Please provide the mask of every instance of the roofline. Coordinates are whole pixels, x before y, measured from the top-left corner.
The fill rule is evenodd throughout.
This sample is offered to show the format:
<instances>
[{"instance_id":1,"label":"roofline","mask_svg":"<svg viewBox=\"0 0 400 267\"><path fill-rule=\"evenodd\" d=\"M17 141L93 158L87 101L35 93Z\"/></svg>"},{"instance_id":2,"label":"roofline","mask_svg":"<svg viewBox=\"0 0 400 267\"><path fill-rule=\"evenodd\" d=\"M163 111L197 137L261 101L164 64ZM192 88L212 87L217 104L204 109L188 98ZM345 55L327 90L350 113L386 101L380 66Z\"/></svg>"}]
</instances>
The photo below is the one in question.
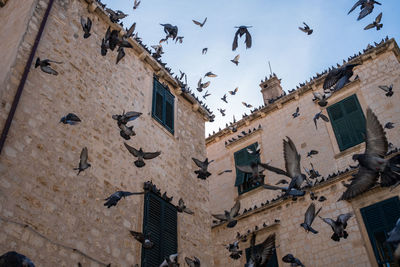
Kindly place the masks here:
<instances>
[{"instance_id":1,"label":"roofline","mask_svg":"<svg viewBox=\"0 0 400 267\"><path fill-rule=\"evenodd\" d=\"M239 127L248 126L252 121L266 117L270 113L276 109L280 109L288 102L294 99L297 100L301 96L311 90L312 91L318 90L319 87L323 82L327 74L326 70L322 75L318 74L308 82L307 82L302 86L277 100L273 103L262 107L253 111L251 114L244 117L242 119L230 125L235 125L239 132ZM346 64L358 62L363 63L375 58L378 55L388 51L393 51L393 52L400 63L400 50L394 38L387 39L371 48L364 49L362 53L354 56L348 61L343 63ZM207 146L214 142L218 142L220 138L232 134L231 130L227 126L225 128L207 137L205 141Z\"/></svg>"},{"instance_id":2,"label":"roofline","mask_svg":"<svg viewBox=\"0 0 400 267\"><path fill-rule=\"evenodd\" d=\"M150 50L147 49L147 47L131 37L127 39L132 46L133 46L133 50L141 61L148 64L153 70L155 75L160 78L164 79L173 89L174 93L178 96L180 96L191 104L192 104L192 111L200 113L205 121L212 121L214 116L210 110L209 110L201 103L196 99L196 97L186 90L182 90L182 87L180 82L172 76L172 74L167 70L162 62L155 59L151 54ZM121 33L125 33L125 29L120 25L116 23L111 22L106 12L98 2L94 0L81 0L88 4L88 12L95 14L107 24L113 30L117 30Z\"/></svg>"}]
</instances>

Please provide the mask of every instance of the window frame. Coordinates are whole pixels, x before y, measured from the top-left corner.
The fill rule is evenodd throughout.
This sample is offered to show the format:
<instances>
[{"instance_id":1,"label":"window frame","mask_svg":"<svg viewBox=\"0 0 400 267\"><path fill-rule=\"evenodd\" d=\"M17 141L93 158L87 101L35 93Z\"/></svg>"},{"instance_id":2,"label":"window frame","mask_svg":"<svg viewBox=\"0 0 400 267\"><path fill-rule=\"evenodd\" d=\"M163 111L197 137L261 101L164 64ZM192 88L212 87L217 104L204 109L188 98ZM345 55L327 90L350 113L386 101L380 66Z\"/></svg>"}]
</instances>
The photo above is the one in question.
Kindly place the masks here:
<instances>
[{"instance_id":1,"label":"window frame","mask_svg":"<svg viewBox=\"0 0 400 267\"><path fill-rule=\"evenodd\" d=\"M357 128L363 128L361 134L365 136L366 130L366 121L364 113L356 94L353 94L329 106L326 110L329 117L332 129L340 152L346 151L346 150L356 146L364 142L366 138L360 138L359 133L361 131L357 131ZM345 108L344 103L349 100L354 99L355 105L357 109L349 113ZM344 145L342 136L343 134L343 126L346 130L344 133L349 135L350 140L354 141ZM339 108L341 113L343 114L341 118L334 120L334 116L333 114L335 108ZM362 119L361 125L356 125L351 121L353 116L357 116ZM360 122L359 120L356 122Z\"/></svg>"},{"instance_id":2,"label":"window frame","mask_svg":"<svg viewBox=\"0 0 400 267\"><path fill-rule=\"evenodd\" d=\"M255 142L233 153L235 155L233 155L236 173L235 186L236 188L237 186L238 194L241 195L248 192L253 190L261 186L263 184L259 184L254 186L250 186L244 190L243 185L249 182L248 181L248 180L251 176L251 174L246 174L240 171L236 168L237 165L236 160L237 162L236 156L243 151L244 151L249 155L247 151L247 149L253 147L251 146L257 147L259 142ZM243 174L244 176L243 181L242 183L238 184L239 175L240 175ZM248 164L255 159L251 160L246 160L246 163L243 164ZM257 162L260 162L260 156L256 157Z\"/></svg>"},{"instance_id":3,"label":"window frame","mask_svg":"<svg viewBox=\"0 0 400 267\"><path fill-rule=\"evenodd\" d=\"M145 193L144 198L144 209L143 220L142 233L147 234L150 232L150 240L153 236L154 247L151 249L144 249L142 245L141 260L141 267L152 267L152 262L147 262L148 254L153 252L157 253L158 248L158 257L154 260L157 261L157 267L161 264L164 259L164 257L178 252L178 218L177 211L176 207L159 196L150 191ZM151 200L159 202L160 208L160 214L153 214L153 218L159 218L157 232L153 231L153 232L149 231L150 226L148 223L151 218L150 208L150 204ZM174 229L171 230L170 224L166 223L171 219L175 221ZM167 242L171 240L171 233L173 236L173 242L172 246ZM169 238L165 238L166 235ZM169 210L169 213L166 211Z\"/></svg>"},{"instance_id":4,"label":"window frame","mask_svg":"<svg viewBox=\"0 0 400 267\"><path fill-rule=\"evenodd\" d=\"M153 77L153 85L152 108L152 117L172 134L174 135L175 111L175 96L169 91L168 87L167 87L160 83L156 77ZM162 98L161 103L162 101L161 114L161 118L160 118L156 115L157 111L157 94L161 95ZM170 127L167 123L168 120L167 115L167 104L169 104L172 108L171 122L171 126Z\"/></svg>"}]
</instances>

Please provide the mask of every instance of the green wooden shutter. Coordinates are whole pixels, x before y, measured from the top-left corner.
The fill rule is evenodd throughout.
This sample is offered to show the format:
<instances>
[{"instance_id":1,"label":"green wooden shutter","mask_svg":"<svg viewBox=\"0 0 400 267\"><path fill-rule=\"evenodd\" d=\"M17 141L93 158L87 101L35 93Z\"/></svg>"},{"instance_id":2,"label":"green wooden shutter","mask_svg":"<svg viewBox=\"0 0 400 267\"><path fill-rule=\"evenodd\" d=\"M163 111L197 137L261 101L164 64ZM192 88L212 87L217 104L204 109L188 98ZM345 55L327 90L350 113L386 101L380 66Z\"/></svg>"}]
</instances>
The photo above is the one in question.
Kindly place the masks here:
<instances>
[{"instance_id":1,"label":"green wooden shutter","mask_svg":"<svg viewBox=\"0 0 400 267\"><path fill-rule=\"evenodd\" d=\"M154 78L153 81L153 100L152 113L153 117L157 119L159 122L163 123L164 103L164 90L162 85Z\"/></svg>"},{"instance_id":2,"label":"green wooden shutter","mask_svg":"<svg viewBox=\"0 0 400 267\"><path fill-rule=\"evenodd\" d=\"M235 165L235 166L250 165L252 162L259 161L258 157L248 153L247 149L251 149L255 150L256 146L257 147L258 143L257 142L241 150L234 153ZM236 169L236 177L235 186L239 186L243 184L251 175L250 174L246 174Z\"/></svg>"},{"instance_id":3,"label":"green wooden shutter","mask_svg":"<svg viewBox=\"0 0 400 267\"><path fill-rule=\"evenodd\" d=\"M175 207L158 196L153 193L149 192L145 194L145 202L143 224L143 233L150 233L150 238L155 244L153 248L149 249L142 249L142 267L148 267L159 266L166 256L177 252L177 212Z\"/></svg>"},{"instance_id":4,"label":"green wooden shutter","mask_svg":"<svg viewBox=\"0 0 400 267\"><path fill-rule=\"evenodd\" d=\"M331 106L327 109L331 122L338 144L340 150L342 151L363 142L365 133L365 118L360 105L355 94L349 97Z\"/></svg>"},{"instance_id":5,"label":"green wooden shutter","mask_svg":"<svg viewBox=\"0 0 400 267\"><path fill-rule=\"evenodd\" d=\"M388 232L390 232L394 227L398 218L400 217L400 202L398 197L395 197L388 199L372 205L361 209L361 214L368 233L369 238L374 251L375 256L377 261L379 265L383 265L390 264L393 260L393 248L385 242L388 236Z\"/></svg>"},{"instance_id":6,"label":"green wooden shutter","mask_svg":"<svg viewBox=\"0 0 400 267\"><path fill-rule=\"evenodd\" d=\"M276 249L273 254L269 260L268 259L267 263L259 267L279 267L277 258ZM250 248L246 248L245 252L246 256L246 262L247 264L250 259ZM257 245L255 247L256 250L260 250L261 248L261 244Z\"/></svg>"},{"instance_id":7,"label":"green wooden shutter","mask_svg":"<svg viewBox=\"0 0 400 267\"><path fill-rule=\"evenodd\" d=\"M173 133L174 129L174 97L171 93L166 90L165 91L165 113L165 117L164 121L165 125L169 131Z\"/></svg>"}]
</instances>

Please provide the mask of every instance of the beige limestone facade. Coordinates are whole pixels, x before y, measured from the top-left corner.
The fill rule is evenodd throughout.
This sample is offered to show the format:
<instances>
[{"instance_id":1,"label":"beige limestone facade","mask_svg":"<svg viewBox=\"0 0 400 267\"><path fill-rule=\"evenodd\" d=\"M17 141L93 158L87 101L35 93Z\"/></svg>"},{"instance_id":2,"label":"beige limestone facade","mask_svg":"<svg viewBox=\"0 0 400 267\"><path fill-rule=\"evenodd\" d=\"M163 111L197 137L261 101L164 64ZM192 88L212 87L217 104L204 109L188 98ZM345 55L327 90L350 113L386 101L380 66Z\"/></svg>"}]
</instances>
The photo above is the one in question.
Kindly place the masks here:
<instances>
[{"instance_id":1,"label":"beige limestone facade","mask_svg":"<svg viewBox=\"0 0 400 267\"><path fill-rule=\"evenodd\" d=\"M392 190L377 187L350 201L338 201L345 188L341 181L348 181L358 169L350 169L348 165L357 165L352 159L353 153L363 153L365 146L364 142L340 152L332 124L318 120L318 129L314 127L313 116L320 111L328 117L327 108L355 94L365 115L366 108L371 108L383 125L387 122L400 123L400 52L395 40L391 39L374 46L370 46L361 54L352 58L351 62L363 63L355 69L351 82L331 96L326 107L321 107L314 101L312 92L322 92L322 85L326 74L320 75L289 94L279 98L283 92L278 78L274 75L260 84L265 106L226 128L206 138L207 156L215 162L210 165L210 172L216 174L228 169L234 172L210 176L210 212L215 214L231 208L236 200L241 200L241 209L237 226L233 229L228 229L225 224L214 223L212 227L214 266L244 266L246 259L245 254L238 260L230 259L228 251L221 245L235 242L236 232L243 234L257 232L257 243L261 243L271 232L276 234L277 257L279 266L290 266L281 260L284 255L291 253L300 259L305 266L379 266L373 250L361 209L399 195L399 188ZM312 191L318 196L324 196L328 199L323 202L315 201L316 207L322 207L320 215L324 217L336 218L339 214L350 212L356 214L348 223L349 238L336 243L330 238L332 231L329 226L317 217L313 225L319 234L306 233L300 226L304 219L304 214L311 201L309 193L295 201L279 198L280 192L263 189L259 187L240 195L235 184L236 174L234 153L257 142L261 147L260 162L268 162L274 166L284 169L283 148L282 140L287 136L292 139L301 155L301 165L309 169L311 162L321 175L314 186L307 191ZM400 133L397 127L386 131L388 141L393 144L392 149L400 147ZM285 177L266 171L264 183L273 184ZM393 97L387 97L378 86L393 84L394 92ZM306 157L308 150L318 150L319 154L312 157ZM299 106L300 116L296 118L291 117ZM243 250L249 247L249 241L238 246ZM384 218L379 218L379 222L383 225ZM232 127L237 127L237 132L232 132ZM248 132L252 133L244 135L242 131ZM273 98L278 100L269 102ZM391 266L398 266L391 262Z\"/></svg>"},{"instance_id":2,"label":"beige limestone facade","mask_svg":"<svg viewBox=\"0 0 400 267\"><path fill-rule=\"evenodd\" d=\"M178 248L180 263L187 256L200 258L204 266L213 266L213 252L211 246L211 232L210 201L207 181L197 179L194 173L195 166L190 157L206 158L204 123L212 115L195 100L193 96L181 90L180 85L163 66L152 57L146 49L133 39L128 39L134 48L125 50L126 56L116 65L116 52L109 51L105 58L100 55L100 44L108 27L123 31L119 25L112 23L99 5L93 0L55 0L51 9L29 71L0 159L0 255L12 249L27 256L38 266L77 266L78 262L85 266L133 266L141 263L141 245L129 234L129 230L142 231L144 196L132 196L121 200L116 207L108 209L103 206L104 199L118 190L138 192L143 190L143 182L151 180L163 192L173 197L172 203L176 205L180 196L194 212L194 216L178 213ZM51 0L28 0L24 1L9 1L0 11L1 37L3 41L0 45L1 57L0 86L0 124L3 128L47 8ZM137 148L142 147L146 151L161 151L161 156L146 162L146 166L140 169L132 165L135 159L125 148L116 122L110 116L114 114L119 114L123 111L136 110L144 114L132 123L137 134L126 143ZM153 76L169 88L174 97L174 133L172 134L152 117ZM58 76L49 75L33 67L37 57L64 62L52 66L59 72ZM78 165L80 153L83 147L88 147L90 167L78 176L73 169ZM93 20L92 35L84 40L80 23L81 17L89 17ZM80 124L72 126L59 123L60 118L70 112L77 114L82 120Z\"/></svg>"}]
</instances>

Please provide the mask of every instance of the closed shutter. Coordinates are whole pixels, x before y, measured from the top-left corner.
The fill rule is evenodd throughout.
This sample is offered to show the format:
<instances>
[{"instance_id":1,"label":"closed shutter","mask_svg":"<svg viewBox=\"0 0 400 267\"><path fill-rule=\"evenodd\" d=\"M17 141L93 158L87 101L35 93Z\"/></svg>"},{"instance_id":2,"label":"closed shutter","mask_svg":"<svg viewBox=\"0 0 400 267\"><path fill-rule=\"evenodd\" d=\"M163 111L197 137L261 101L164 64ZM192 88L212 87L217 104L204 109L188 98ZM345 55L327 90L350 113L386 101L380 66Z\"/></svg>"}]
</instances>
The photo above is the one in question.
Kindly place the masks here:
<instances>
[{"instance_id":1,"label":"closed shutter","mask_svg":"<svg viewBox=\"0 0 400 267\"><path fill-rule=\"evenodd\" d=\"M393 259L393 248L385 242L388 236L388 232L390 232L394 227L398 218L400 217L400 202L398 197L394 197L361 209L361 214L368 233L369 238L374 251L375 256L379 266L396 266Z\"/></svg>"},{"instance_id":2,"label":"closed shutter","mask_svg":"<svg viewBox=\"0 0 400 267\"><path fill-rule=\"evenodd\" d=\"M145 194L145 202L143 224L143 232L150 235L150 239L155 243L152 249L142 249L142 267L150 267L159 266L166 256L177 252L177 212L175 207L153 193L149 192Z\"/></svg>"},{"instance_id":3,"label":"closed shutter","mask_svg":"<svg viewBox=\"0 0 400 267\"><path fill-rule=\"evenodd\" d=\"M346 149L361 143L364 141L365 129L365 118L360 105L357 99L356 95L352 95L344 100L333 105L328 107L327 111L330 118L331 124L335 134L338 144L340 151L342 151Z\"/></svg>"},{"instance_id":4,"label":"closed shutter","mask_svg":"<svg viewBox=\"0 0 400 267\"><path fill-rule=\"evenodd\" d=\"M154 77L153 82L153 99L152 114L158 121L162 123L163 122L164 98L164 89L162 85Z\"/></svg>"},{"instance_id":5,"label":"closed shutter","mask_svg":"<svg viewBox=\"0 0 400 267\"><path fill-rule=\"evenodd\" d=\"M174 128L174 97L171 93L166 90L165 91L165 118L164 123L165 121L165 125L173 134Z\"/></svg>"},{"instance_id":6,"label":"closed shutter","mask_svg":"<svg viewBox=\"0 0 400 267\"><path fill-rule=\"evenodd\" d=\"M250 165L252 162L256 162L260 160L259 159L258 157L249 153L248 153L247 149L250 149L255 150L258 145L257 141L256 143L253 144L241 150L234 153L235 165L236 166ZM239 186L243 184L250 176L251 178L251 174L246 174L236 169L236 177L235 186Z\"/></svg>"}]
</instances>

